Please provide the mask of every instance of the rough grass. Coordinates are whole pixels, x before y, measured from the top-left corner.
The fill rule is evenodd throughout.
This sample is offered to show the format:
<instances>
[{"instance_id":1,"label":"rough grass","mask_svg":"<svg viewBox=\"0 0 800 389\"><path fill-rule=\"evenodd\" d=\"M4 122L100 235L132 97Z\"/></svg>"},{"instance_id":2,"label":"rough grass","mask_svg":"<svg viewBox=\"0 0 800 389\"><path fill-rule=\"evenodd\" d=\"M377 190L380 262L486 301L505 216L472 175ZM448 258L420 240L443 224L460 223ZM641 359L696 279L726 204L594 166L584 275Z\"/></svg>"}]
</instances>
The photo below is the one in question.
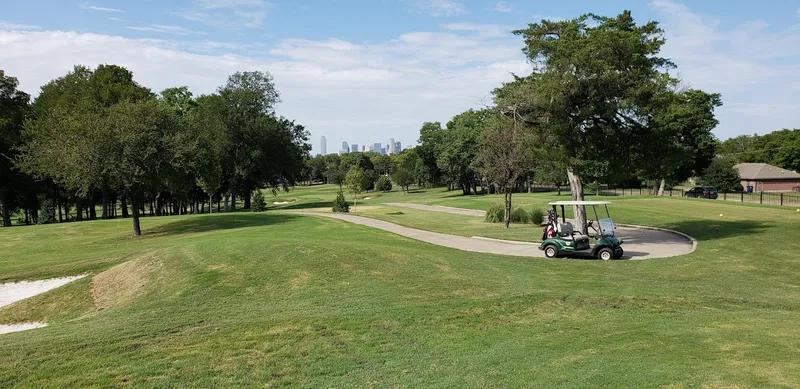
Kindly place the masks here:
<instances>
[{"instance_id":1,"label":"rough grass","mask_svg":"<svg viewBox=\"0 0 800 389\"><path fill-rule=\"evenodd\" d=\"M7 280L41 278L90 272L94 276L0 310L0 318L49 320L50 327L0 336L0 387L588 387L800 387L800 312L800 242L787 237L800 236L800 214L789 210L699 200L615 198L614 217L625 222L669 227L691 234L701 242L696 252L686 256L652 261L584 261L519 258L469 253L438 247L345 222L276 212L224 214L143 219L144 238L129 239L130 221L123 220L0 229L0 275ZM407 194L388 193L378 201L405 201L482 209L499 200L498 196L464 197L438 190ZM424 216L413 210L370 205L367 210L411 224L469 224L473 220L487 228L481 218L442 214ZM98 310L92 298L93 281L106 270L112 272L100 277L140 289L110 298L110 308ZM312 187L291 193L299 200L283 208L332 200L333 187ZM515 195L525 207L542 206L550 199L543 195Z\"/></svg>"}]
</instances>

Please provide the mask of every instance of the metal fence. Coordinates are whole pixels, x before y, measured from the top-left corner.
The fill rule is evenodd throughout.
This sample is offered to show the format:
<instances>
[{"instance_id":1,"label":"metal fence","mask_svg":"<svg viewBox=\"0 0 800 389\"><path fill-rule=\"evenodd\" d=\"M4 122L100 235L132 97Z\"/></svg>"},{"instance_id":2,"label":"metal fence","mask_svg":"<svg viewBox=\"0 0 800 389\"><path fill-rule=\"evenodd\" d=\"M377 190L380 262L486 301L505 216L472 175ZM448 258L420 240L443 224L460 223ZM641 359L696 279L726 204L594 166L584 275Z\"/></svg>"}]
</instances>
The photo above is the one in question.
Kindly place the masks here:
<instances>
[{"instance_id":1,"label":"metal fence","mask_svg":"<svg viewBox=\"0 0 800 389\"><path fill-rule=\"evenodd\" d=\"M772 205L791 207L800 207L800 192L732 192L728 193L719 193L716 200L729 201L733 201L741 203ZM584 194L588 196L654 196L651 188L608 188L593 190L590 188L584 188ZM684 197L687 191L683 189L668 189L664 191L663 197ZM551 191L554 192L559 189L555 187L545 187L541 186L536 188L532 191L539 192ZM561 193L569 193L569 187L563 188L562 186Z\"/></svg>"}]
</instances>

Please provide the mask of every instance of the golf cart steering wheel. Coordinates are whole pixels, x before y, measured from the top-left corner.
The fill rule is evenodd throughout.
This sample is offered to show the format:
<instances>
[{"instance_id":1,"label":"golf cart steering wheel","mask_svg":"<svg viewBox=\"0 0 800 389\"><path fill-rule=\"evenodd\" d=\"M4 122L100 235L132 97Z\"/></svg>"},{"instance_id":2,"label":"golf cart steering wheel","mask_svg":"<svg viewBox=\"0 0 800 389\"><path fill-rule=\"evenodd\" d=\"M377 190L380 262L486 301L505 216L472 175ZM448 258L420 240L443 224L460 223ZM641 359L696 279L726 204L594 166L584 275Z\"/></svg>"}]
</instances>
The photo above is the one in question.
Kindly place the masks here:
<instances>
[{"instance_id":1,"label":"golf cart steering wheel","mask_svg":"<svg viewBox=\"0 0 800 389\"><path fill-rule=\"evenodd\" d=\"M597 236L599 234L599 230L593 225L594 220L589 220L587 226L587 233L589 228L590 229L594 230L595 234L593 235Z\"/></svg>"}]
</instances>

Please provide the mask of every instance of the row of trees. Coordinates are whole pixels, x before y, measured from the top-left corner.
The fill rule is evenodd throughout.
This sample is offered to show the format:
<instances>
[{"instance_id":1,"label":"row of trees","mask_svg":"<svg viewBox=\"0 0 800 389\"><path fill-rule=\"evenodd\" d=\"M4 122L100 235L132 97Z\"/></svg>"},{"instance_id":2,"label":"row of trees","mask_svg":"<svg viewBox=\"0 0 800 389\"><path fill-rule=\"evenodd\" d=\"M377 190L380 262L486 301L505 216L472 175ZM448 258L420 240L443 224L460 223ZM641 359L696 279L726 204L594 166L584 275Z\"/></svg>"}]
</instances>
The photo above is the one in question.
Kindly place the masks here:
<instances>
[{"instance_id":1,"label":"row of trees","mask_svg":"<svg viewBox=\"0 0 800 389\"><path fill-rule=\"evenodd\" d=\"M318 155L308 160L304 173L307 180L311 182L319 182L351 187L348 183L348 175L358 175L358 180L349 179L349 183L358 182L360 186L360 191L368 191L377 190L386 191L386 179L390 178L388 185L394 183L407 192L410 186L419 183L416 171L419 167L419 159L416 149L410 149L394 155L383 155L373 152L353 152L341 155L332 154L326 155ZM386 177L382 182L381 177Z\"/></svg>"},{"instance_id":2,"label":"row of trees","mask_svg":"<svg viewBox=\"0 0 800 389\"><path fill-rule=\"evenodd\" d=\"M765 163L795 171L800 171L800 129L784 129L763 135L744 135L729 139L720 144L718 152L736 162L746 162Z\"/></svg>"},{"instance_id":3,"label":"row of trees","mask_svg":"<svg viewBox=\"0 0 800 389\"><path fill-rule=\"evenodd\" d=\"M479 110L469 110L456 116L443 127L437 122L422 125L417 153L422 165L417 171L422 180L458 187L466 194L473 193L480 182L488 182L506 195L506 226L510 217L512 192L519 186L534 180L544 183L560 184L567 180L574 200L583 200L584 182L623 182L630 180L653 182L658 193L670 182L679 182L703 172L715 157L717 142L711 130L718 124L713 111L722 104L719 95L685 87L668 72L676 67L671 61L658 55L665 41L663 31L655 21L637 25L629 11L614 17L605 17L589 14L571 20L555 21L544 20L514 32L525 40L524 52L534 69L529 76L517 78L493 90L494 106ZM576 206L575 213L579 226L585 225L584 209Z\"/></svg>"},{"instance_id":4,"label":"row of trees","mask_svg":"<svg viewBox=\"0 0 800 389\"><path fill-rule=\"evenodd\" d=\"M71 205L75 206L75 220L94 219L96 204L102 205L102 218L114 218L119 207L123 217L132 216L134 235L141 235L139 219L149 205L151 215L177 214L195 212L211 212L215 201L218 210L236 210L236 200L240 198L249 209L251 192L260 188L285 189L302 179L310 149L308 133L303 126L275 114L275 105L281 100L269 72L236 72L213 94L196 97L185 87L168 88L157 95L135 82L131 72L117 65L100 65L96 70L80 66L43 86L37 98L30 104L30 96L18 90L17 80L0 72L0 128L2 132L0 155L0 200L4 226L11 225L10 214L21 208L32 222L52 222L58 209L58 221L69 220Z\"/></svg>"}]
</instances>

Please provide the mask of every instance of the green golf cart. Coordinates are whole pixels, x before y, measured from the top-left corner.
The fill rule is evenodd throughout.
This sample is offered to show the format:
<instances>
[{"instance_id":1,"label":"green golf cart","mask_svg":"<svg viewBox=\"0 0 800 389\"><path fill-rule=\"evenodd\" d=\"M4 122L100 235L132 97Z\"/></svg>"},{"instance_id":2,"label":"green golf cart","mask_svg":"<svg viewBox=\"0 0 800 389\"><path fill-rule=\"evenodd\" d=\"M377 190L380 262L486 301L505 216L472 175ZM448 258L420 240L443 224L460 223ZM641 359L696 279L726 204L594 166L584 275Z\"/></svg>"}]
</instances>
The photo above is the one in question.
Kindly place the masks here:
<instances>
[{"instance_id":1,"label":"green golf cart","mask_svg":"<svg viewBox=\"0 0 800 389\"><path fill-rule=\"evenodd\" d=\"M546 258L568 257L573 258L595 258L603 260L620 259L624 252L621 246L623 242L615 236L615 227L608 210L609 201L557 201L549 203L553 208L548 213L548 223L545 227L543 241L538 248L545 253ZM565 219L565 206L584 206L586 211L588 236L579 231L575 231L573 225ZM604 209L606 218L600 217ZM591 238L595 240L594 244L589 243ZM561 212L559 221L559 207ZM599 213L597 208L601 208ZM589 212L590 208L594 212ZM590 219L593 215L594 219Z\"/></svg>"}]
</instances>

